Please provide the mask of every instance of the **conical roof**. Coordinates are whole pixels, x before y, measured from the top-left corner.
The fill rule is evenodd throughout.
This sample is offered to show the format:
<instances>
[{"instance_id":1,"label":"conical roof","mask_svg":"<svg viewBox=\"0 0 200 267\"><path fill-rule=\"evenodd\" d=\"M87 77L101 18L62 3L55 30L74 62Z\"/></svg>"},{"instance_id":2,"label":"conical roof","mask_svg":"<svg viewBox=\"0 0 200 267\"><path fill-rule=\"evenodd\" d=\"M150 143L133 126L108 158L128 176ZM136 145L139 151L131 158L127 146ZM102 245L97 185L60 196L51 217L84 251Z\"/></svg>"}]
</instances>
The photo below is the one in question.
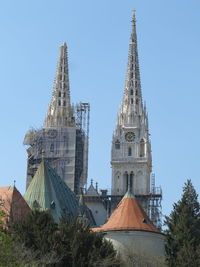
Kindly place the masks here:
<instances>
[{"instance_id":1,"label":"conical roof","mask_svg":"<svg viewBox=\"0 0 200 267\"><path fill-rule=\"evenodd\" d=\"M111 215L107 222L101 227L99 228L94 228L91 230L96 231L110 231L129 230L139 230L143 231L160 232L153 224L145 212L140 205L137 200L130 191L128 191L120 202L117 207Z\"/></svg>"},{"instance_id":2,"label":"conical roof","mask_svg":"<svg viewBox=\"0 0 200 267\"><path fill-rule=\"evenodd\" d=\"M44 159L39 166L37 171L28 188L24 196L25 199L31 208L32 209L37 208L41 210L49 210L57 223L61 217L64 216L68 217L73 215L78 214L79 209L79 205L78 200L75 195L65 183L49 165Z\"/></svg>"}]
</instances>

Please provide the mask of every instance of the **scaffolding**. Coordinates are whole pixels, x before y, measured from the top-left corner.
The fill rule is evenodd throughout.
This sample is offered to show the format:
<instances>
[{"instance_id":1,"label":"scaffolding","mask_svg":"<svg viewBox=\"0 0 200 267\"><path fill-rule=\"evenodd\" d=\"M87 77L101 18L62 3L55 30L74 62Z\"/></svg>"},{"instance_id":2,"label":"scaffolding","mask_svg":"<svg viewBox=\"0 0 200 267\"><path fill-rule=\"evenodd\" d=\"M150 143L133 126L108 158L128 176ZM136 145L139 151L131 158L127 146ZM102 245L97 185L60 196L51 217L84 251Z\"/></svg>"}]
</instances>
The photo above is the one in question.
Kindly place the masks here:
<instances>
[{"instance_id":1,"label":"scaffolding","mask_svg":"<svg viewBox=\"0 0 200 267\"><path fill-rule=\"evenodd\" d=\"M155 174L152 174L151 179L151 185L150 192L145 194L136 194L135 196L139 202L142 207L145 211L153 223L157 228L161 230L162 226L162 208L161 204L162 196L162 191L161 187L156 187L155 184ZM102 193L96 196L92 195L85 194L84 196L87 202L93 202L97 201L101 200L107 212L107 219L108 219L117 206L124 195L114 195L110 194L110 190L104 189L105 190L100 190L101 192Z\"/></svg>"},{"instance_id":2,"label":"scaffolding","mask_svg":"<svg viewBox=\"0 0 200 267\"><path fill-rule=\"evenodd\" d=\"M90 111L90 107L89 103L85 103L81 102L80 103L76 105L75 109L76 127L76 153L75 164L76 168L75 169L75 192L78 194L80 190L80 187L84 187L87 181L88 169L88 161L89 139L89 129Z\"/></svg>"}]
</instances>

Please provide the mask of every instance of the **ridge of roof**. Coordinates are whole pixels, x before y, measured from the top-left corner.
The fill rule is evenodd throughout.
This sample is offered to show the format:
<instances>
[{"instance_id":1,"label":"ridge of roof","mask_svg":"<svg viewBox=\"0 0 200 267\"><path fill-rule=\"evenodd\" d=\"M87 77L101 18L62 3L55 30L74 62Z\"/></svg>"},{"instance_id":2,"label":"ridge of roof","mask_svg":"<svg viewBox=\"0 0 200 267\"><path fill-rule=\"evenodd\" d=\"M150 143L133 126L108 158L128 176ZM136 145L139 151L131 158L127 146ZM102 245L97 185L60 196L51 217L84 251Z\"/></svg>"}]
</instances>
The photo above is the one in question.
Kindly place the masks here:
<instances>
[{"instance_id":1,"label":"ridge of roof","mask_svg":"<svg viewBox=\"0 0 200 267\"><path fill-rule=\"evenodd\" d=\"M25 193L24 197L27 202L32 209L37 208L43 210L49 210L57 223L61 217L64 216L68 217L77 213L79 209L79 205L78 200L75 195L66 184L55 171L55 170L51 168L47 161L43 159L37 170L35 175Z\"/></svg>"}]
</instances>

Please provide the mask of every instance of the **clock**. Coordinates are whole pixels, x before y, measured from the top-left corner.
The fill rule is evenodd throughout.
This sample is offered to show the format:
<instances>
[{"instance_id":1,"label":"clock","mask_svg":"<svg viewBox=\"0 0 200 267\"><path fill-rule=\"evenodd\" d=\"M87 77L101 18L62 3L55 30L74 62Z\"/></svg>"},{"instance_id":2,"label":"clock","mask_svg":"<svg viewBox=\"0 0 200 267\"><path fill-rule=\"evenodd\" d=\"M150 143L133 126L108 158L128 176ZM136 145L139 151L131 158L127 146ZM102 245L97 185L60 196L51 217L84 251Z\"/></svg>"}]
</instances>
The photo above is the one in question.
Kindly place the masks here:
<instances>
[{"instance_id":1,"label":"clock","mask_svg":"<svg viewBox=\"0 0 200 267\"><path fill-rule=\"evenodd\" d=\"M125 135L125 137L126 141L130 142L134 141L135 138L135 134L132 132L127 132Z\"/></svg>"},{"instance_id":2,"label":"clock","mask_svg":"<svg viewBox=\"0 0 200 267\"><path fill-rule=\"evenodd\" d=\"M57 135L57 130L53 129L50 129L47 134L48 134L48 137L51 138L55 138Z\"/></svg>"}]
</instances>

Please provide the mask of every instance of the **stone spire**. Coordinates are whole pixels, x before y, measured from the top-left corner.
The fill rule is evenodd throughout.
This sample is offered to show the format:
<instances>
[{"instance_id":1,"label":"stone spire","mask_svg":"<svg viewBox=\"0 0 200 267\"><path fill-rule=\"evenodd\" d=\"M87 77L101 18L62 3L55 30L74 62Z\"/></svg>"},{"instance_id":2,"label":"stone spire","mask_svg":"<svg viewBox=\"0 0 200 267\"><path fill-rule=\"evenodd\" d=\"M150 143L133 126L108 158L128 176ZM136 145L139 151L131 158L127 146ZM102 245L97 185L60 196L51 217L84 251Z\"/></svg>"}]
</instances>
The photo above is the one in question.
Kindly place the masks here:
<instances>
[{"instance_id":1,"label":"stone spire","mask_svg":"<svg viewBox=\"0 0 200 267\"><path fill-rule=\"evenodd\" d=\"M136 22L135 11L133 11L132 24L132 29L129 46L128 63L126 76L124 93L120 111L118 117L118 125L132 126L136 117L139 115L142 115L143 111L142 97L141 88L140 78L139 63L137 45Z\"/></svg>"},{"instance_id":2,"label":"stone spire","mask_svg":"<svg viewBox=\"0 0 200 267\"><path fill-rule=\"evenodd\" d=\"M56 75L55 77L53 90L51 102L48 109L47 115L45 119L44 126L45 128L54 127L63 127L74 126L74 123L73 110L71 106L70 99L70 91L69 80L68 67L67 46L65 42L60 48L60 52L57 65Z\"/></svg>"}]
</instances>

